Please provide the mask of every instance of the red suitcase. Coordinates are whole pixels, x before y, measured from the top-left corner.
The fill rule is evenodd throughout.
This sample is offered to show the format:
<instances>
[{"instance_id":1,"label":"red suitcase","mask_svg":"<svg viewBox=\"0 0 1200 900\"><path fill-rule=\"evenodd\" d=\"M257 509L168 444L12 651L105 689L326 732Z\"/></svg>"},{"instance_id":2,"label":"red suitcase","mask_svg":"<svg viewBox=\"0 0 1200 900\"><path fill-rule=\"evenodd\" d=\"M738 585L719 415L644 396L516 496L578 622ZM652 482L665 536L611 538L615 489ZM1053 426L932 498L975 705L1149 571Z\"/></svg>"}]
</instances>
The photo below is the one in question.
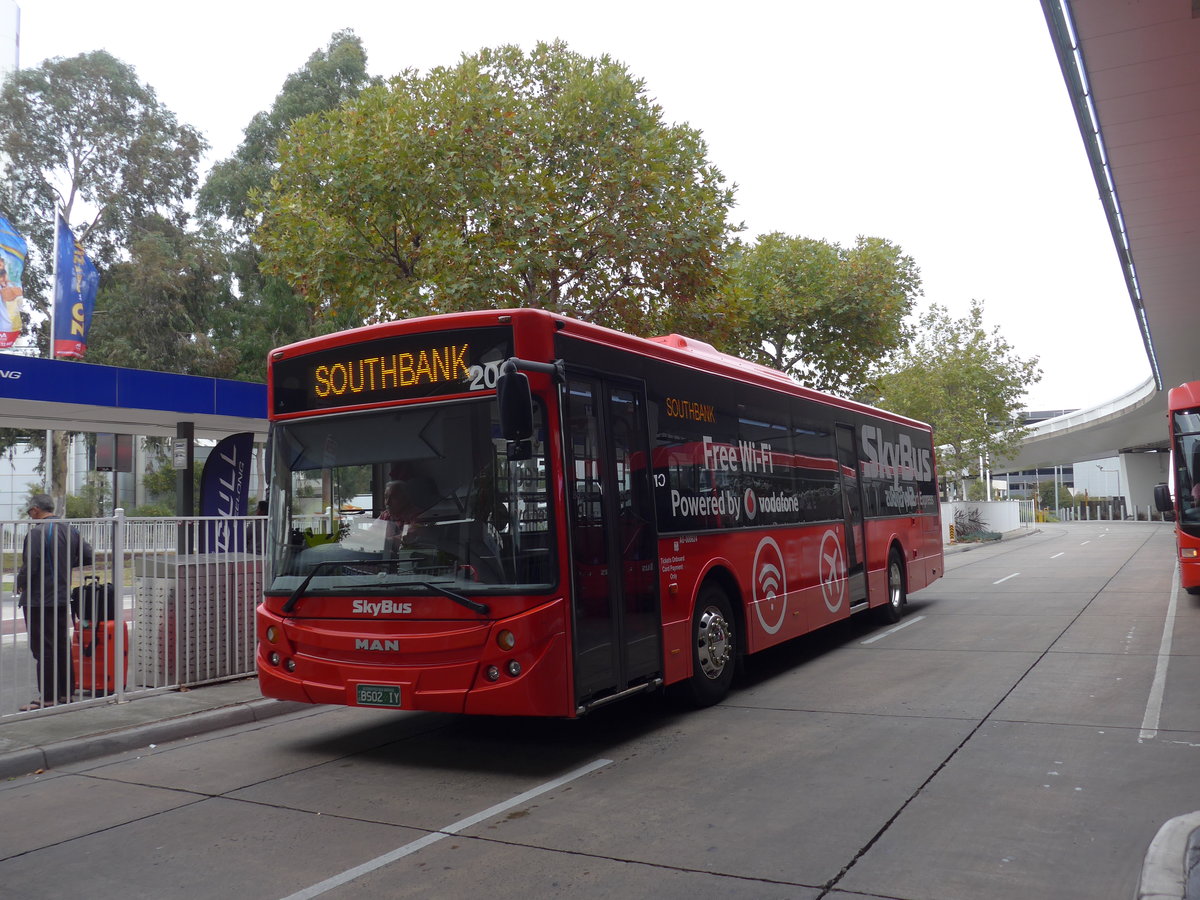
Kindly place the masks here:
<instances>
[{"instance_id":1,"label":"red suitcase","mask_svg":"<svg viewBox=\"0 0 1200 900\"><path fill-rule=\"evenodd\" d=\"M118 623L111 620L82 624L76 630L71 642L71 658L74 684L77 690L95 693L112 693L116 688L117 656L116 640ZM124 674L128 673L128 658L129 650L128 627L126 623L119 623L124 631Z\"/></svg>"}]
</instances>

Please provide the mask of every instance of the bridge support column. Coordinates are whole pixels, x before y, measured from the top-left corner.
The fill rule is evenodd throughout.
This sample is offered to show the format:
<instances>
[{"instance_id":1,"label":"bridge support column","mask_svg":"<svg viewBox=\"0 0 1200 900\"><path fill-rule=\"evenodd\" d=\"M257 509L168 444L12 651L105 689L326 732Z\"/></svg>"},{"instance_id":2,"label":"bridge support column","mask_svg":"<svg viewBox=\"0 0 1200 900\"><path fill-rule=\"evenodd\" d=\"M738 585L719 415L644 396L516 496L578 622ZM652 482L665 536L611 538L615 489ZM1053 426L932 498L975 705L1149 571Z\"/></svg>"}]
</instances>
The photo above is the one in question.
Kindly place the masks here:
<instances>
[{"instance_id":1,"label":"bridge support column","mask_svg":"<svg viewBox=\"0 0 1200 900\"><path fill-rule=\"evenodd\" d=\"M1165 452L1123 452L1119 455L1120 493L1124 496L1128 514L1133 515L1135 507L1144 510L1154 507L1153 490L1155 484L1166 482L1168 478L1169 454Z\"/></svg>"}]
</instances>

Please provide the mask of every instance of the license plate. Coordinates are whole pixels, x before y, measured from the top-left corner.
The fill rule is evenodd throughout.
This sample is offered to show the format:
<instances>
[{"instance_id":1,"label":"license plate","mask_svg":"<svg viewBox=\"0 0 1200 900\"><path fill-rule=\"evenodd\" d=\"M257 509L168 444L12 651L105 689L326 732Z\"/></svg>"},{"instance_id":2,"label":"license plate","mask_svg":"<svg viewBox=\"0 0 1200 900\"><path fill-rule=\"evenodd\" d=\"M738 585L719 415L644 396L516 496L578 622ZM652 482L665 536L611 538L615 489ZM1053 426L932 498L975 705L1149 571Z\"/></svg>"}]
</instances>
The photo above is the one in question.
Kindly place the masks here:
<instances>
[{"instance_id":1,"label":"license plate","mask_svg":"<svg viewBox=\"0 0 1200 900\"><path fill-rule=\"evenodd\" d=\"M400 686L358 684L356 688L356 700L359 705L380 707L401 708L401 690Z\"/></svg>"}]
</instances>

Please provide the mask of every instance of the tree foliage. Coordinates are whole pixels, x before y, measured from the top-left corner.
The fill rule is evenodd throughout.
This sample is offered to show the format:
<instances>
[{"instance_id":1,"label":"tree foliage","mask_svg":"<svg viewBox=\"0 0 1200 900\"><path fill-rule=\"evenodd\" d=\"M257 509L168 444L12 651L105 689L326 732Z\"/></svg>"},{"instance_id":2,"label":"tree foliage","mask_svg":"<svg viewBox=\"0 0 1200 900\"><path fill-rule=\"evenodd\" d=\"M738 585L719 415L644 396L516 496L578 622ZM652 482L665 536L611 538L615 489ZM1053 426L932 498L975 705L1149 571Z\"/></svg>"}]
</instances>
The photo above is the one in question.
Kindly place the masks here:
<instances>
[{"instance_id":1,"label":"tree foliage","mask_svg":"<svg viewBox=\"0 0 1200 900\"><path fill-rule=\"evenodd\" d=\"M129 258L112 266L97 297L89 341L89 361L138 369L222 377L229 376L236 370L239 352L225 340L233 300L219 234L186 231L169 220L150 218L129 247Z\"/></svg>"},{"instance_id":2,"label":"tree foliage","mask_svg":"<svg viewBox=\"0 0 1200 900\"><path fill-rule=\"evenodd\" d=\"M423 76L408 70L385 85L370 88L334 112L298 121L281 146L280 168L272 191L262 197L263 224L258 232L268 269L290 281L323 313L343 312L360 321L471 308L540 307L641 333L663 329L678 309L711 289L718 276L732 194L720 172L705 159L706 148L696 129L664 123L661 109L646 96L644 84L611 58L587 59L556 43L539 45L527 55L514 46L486 50Z\"/></svg>"},{"instance_id":3,"label":"tree foliage","mask_svg":"<svg viewBox=\"0 0 1200 900\"><path fill-rule=\"evenodd\" d=\"M1053 479L1049 479L1039 483L1037 490L1040 507L1045 510L1052 510L1064 508L1073 508L1076 500L1070 490L1063 484Z\"/></svg>"},{"instance_id":4,"label":"tree foliage","mask_svg":"<svg viewBox=\"0 0 1200 900\"><path fill-rule=\"evenodd\" d=\"M205 145L197 130L178 123L174 114L159 103L152 88L139 82L134 69L102 50L67 59L51 58L35 68L12 72L0 91L0 158L4 158L3 210L46 261L50 259L55 208L61 209L101 271L117 259L136 226L154 213L182 225L187 220L184 204L196 186L196 163ZM37 309L46 311L45 271L34 267L25 290Z\"/></svg>"},{"instance_id":5,"label":"tree foliage","mask_svg":"<svg viewBox=\"0 0 1200 900\"><path fill-rule=\"evenodd\" d=\"M983 323L984 303L973 299L969 312L960 319L953 319L945 307L935 304L921 317L914 340L897 356L887 373L878 378L876 402L888 409L932 424L940 474L946 480L956 479L964 471L976 471L981 456L994 467L1015 453L1024 431L1019 426L1020 405L1028 388L1041 379L1037 357L1019 358L997 327L988 332Z\"/></svg>"},{"instance_id":6,"label":"tree foliage","mask_svg":"<svg viewBox=\"0 0 1200 900\"><path fill-rule=\"evenodd\" d=\"M156 215L182 226L188 217L184 205L196 186L196 163L205 145L197 130L178 123L173 113L159 103L152 88L139 82L133 68L101 50L67 59L49 59L36 68L14 71L0 87L0 158L3 162L3 177L0 181L0 210L35 249L23 274L24 300L43 317L49 312L49 282L56 208L71 226L102 273L120 258L137 228ZM60 432L55 437L52 495L59 497L65 492L65 439ZM44 317L38 342L47 347L50 340Z\"/></svg>"},{"instance_id":7,"label":"tree foliage","mask_svg":"<svg viewBox=\"0 0 1200 900\"><path fill-rule=\"evenodd\" d=\"M198 209L201 213L225 218L240 236L249 236L257 225L257 218L250 209L251 193L267 191L277 167L278 143L293 122L306 116L331 111L353 98L374 81L366 74L367 55L360 39L350 30L336 32L325 49L314 52L303 67L287 77L271 108L255 115L245 129L242 142L234 155L214 165L198 196Z\"/></svg>"},{"instance_id":8,"label":"tree foliage","mask_svg":"<svg viewBox=\"0 0 1200 900\"><path fill-rule=\"evenodd\" d=\"M732 324L727 350L789 373L811 387L852 397L866 389L879 361L904 345L908 335L904 322L921 290L919 271L914 261L891 242L878 237L859 237L851 248L822 240L776 233L761 235L755 244L732 248L725 314Z\"/></svg>"},{"instance_id":9,"label":"tree foliage","mask_svg":"<svg viewBox=\"0 0 1200 900\"><path fill-rule=\"evenodd\" d=\"M317 317L304 298L297 296L284 279L261 272L261 255L251 236L260 219L251 207L251 195L267 191L278 166L278 144L290 125L302 117L334 110L376 81L366 74L367 56L360 39L351 31L336 32L325 49L314 52L303 67L287 77L271 108L255 115L245 129L242 142L234 155L216 164L199 193L198 212L229 224L227 259L238 299L229 308L228 330L224 336L224 343L237 348L237 361L231 377L255 381L265 379L265 361L270 349L338 327L349 327L362 322L344 319L324 320Z\"/></svg>"}]
</instances>

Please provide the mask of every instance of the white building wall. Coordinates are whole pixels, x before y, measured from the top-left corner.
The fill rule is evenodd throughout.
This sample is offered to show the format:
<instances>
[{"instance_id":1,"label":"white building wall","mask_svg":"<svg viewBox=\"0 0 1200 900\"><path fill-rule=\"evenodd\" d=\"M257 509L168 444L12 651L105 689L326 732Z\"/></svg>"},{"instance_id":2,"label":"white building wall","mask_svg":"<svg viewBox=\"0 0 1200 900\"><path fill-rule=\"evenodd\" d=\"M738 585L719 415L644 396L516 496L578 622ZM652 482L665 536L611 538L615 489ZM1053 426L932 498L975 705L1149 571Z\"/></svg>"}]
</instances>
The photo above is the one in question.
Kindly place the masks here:
<instances>
[{"instance_id":1,"label":"white building wall","mask_svg":"<svg viewBox=\"0 0 1200 900\"><path fill-rule=\"evenodd\" d=\"M18 445L7 453L0 455L0 519L4 520L21 518L25 512L25 500L30 492L29 484L42 484L42 477L35 471L40 458L40 453L26 445Z\"/></svg>"}]
</instances>

